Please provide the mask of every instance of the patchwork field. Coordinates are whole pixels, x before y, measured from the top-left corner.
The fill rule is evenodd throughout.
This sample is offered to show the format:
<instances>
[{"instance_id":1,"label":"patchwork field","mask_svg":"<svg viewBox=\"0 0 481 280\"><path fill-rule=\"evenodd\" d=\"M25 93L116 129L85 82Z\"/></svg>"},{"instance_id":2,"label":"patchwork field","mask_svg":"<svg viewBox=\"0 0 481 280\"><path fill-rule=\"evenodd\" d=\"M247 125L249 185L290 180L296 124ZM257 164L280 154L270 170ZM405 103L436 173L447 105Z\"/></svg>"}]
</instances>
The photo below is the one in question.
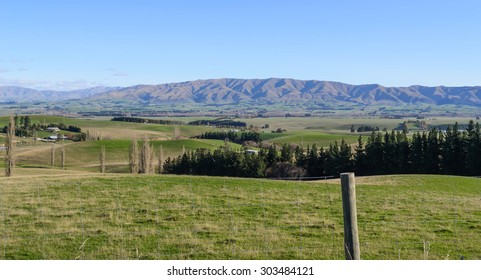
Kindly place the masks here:
<instances>
[{"instance_id":1,"label":"patchwork field","mask_svg":"<svg viewBox=\"0 0 481 280\"><path fill-rule=\"evenodd\" d=\"M133 138L141 141L144 137L148 137L156 150L162 145L166 157L172 157L181 154L184 149L188 151L200 148L213 149L223 145L224 140L188 139L208 131L219 130L227 130L203 126L181 126L120 122L113 122L107 117L91 119L71 118L52 116L30 116L32 123L47 124L66 124L81 127L82 131L99 140L80 142L65 141L54 144L55 153L54 168L59 169L61 160L60 155L61 146L64 145L66 156L65 168L70 170L89 171L97 171L99 167L99 155L101 146L105 146L106 152L106 172L127 172L129 146ZM295 144L305 146L315 144L319 147L327 147L335 141L340 142L343 138L349 144L355 143L357 139L357 133L326 133L319 130L307 129L301 125L294 129L294 125L298 125L299 118L286 119L280 118L272 118L272 124L276 127L282 127L287 124L288 131L283 133L272 133L268 130L260 134L263 141L269 144ZM51 154L52 144L34 140L30 138L17 138L17 167L30 168L34 167L51 168ZM8 124L8 117L0 117L0 128ZM180 131L180 139L174 141L174 130L177 126ZM312 125L319 122L315 119L304 119L306 125ZM41 131L37 132L39 137L47 137L51 133ZM171 120L179 120L186 123L193 120L192 118L177 118ZM240 144L228 143L234 149L241 149ZM0 133L0 141L4 142L5 135ZM248 124L252 121L260 121L256 119L248 119ZM3 158L4 151L0 151L0 158Z\"/></svg>"},{"instance_id":2,"label":"patchwork field","mask_svg":"<svg viewBox=\"0 0 481 280\"><path fill-rule=\"evenodd\" d=\"M216 128L197 126L180 126L180 139L174 140L174 126L164 125L112 122L108 118L88 119L75 119L32 115L32 122L57 123L79 126L101 140L74 142L45 143L27 138L17 138L17 165L11 178L0 177L0 259L344 259L342 210L339 180L311 182L281 181L231 178L154 175L145 176L128 174L128 151L132 139L149 138L157 153L162 144L165 157L200 148L214 149L226 143L222 140L188 139ZM357 178L358 217L362 259L481 259L481 181L477 178L446 176L416 176L407 175ZM391 129L402 120L360 119L270 118L266 119L247 119L246 122L260 127L268 123L270 128L261 133L263 141L269 143L327 146L335 141L345 140L349 145L356 142L359 133L349 133L351 125L372 125ZM106 174L99 174L99 155L102 145L106 151ZM63 170L60 165L60 150L63 145L65 149L66 161ZM447 124L456 120L429 120L429 124ZM4 150L0 154L0 169L4 167ZM52 144L55 151L55 164L51 166ZM287 129L285 133L270 133L278 128ZM0 120L1 128L8 122L3 116ZM231 148L240 149L241 145L230 143ZM0 141L4 141L4 134L0 134ZM457 120L464 124L468 120Z\"/></svg>"}]
</instances>

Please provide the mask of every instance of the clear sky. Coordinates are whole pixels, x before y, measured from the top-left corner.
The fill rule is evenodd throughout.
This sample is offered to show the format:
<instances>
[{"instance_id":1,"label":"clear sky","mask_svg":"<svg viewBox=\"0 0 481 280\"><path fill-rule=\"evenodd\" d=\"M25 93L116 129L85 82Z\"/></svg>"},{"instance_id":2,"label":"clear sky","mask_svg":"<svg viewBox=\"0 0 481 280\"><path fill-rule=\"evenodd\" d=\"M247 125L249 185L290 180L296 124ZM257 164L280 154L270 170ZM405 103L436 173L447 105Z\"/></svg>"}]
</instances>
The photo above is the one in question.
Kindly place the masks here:
<instances>
[{"instance_id":1,"label":"clear sky","mask_svg":"<svg viewBox=\"0 0 481 280\"><path fill-rule=\"evenodd\" d=\"M100 85L111 86L127 86L139 84L155 84L213 78L267 78L271 77L336 81L354 84L378 83L387 86L407 86L415 84L456 86L467 85L481 85L481 1L405 0L401 1L353 0L293 0L289 1L235 0L164 1L160 0L0 0L0 85L16 85L40 89L75 89Z\"/></svg>"}]
</instances>

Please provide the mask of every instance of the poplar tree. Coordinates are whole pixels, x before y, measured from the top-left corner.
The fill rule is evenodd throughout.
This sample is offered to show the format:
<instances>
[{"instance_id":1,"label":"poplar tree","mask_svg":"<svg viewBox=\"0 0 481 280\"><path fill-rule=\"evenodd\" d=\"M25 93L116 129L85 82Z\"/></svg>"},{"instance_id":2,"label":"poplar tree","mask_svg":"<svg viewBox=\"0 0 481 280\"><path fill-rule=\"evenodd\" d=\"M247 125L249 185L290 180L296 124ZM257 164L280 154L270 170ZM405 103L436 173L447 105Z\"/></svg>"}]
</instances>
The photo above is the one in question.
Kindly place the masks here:
<instances>
[{"instance_id":1,"label":"poplar tree","mask_svg":"<svg viewBox=\"0 0 481 280\"><path fill-rule=\"evenodd\" d=\"M164 173L163 172L164 156L163 147L164 146L160 145L159 152L158 165L157 172L160 174Z\"/></svg>"},{"instance_id":2,"label":"poplar tree","mask_svg":"<svg viewBox=\"0 0 481 280\"><path fill-rule=\"evenodd\" d=\"M6 177L8 177L13 176L13 172L15 164L15 141L14 143L15 137L15 121L13 115L10 115L9 124L7 131L6 144L5 143L6 148L5 165L5 173Z\"/></svg>"},{"instance_id":3,"label":"poplar tree","mask_svg":"<svg viewBox=\"0 0 481 280\"><path fill-rule=\"evenodd\" d=\"M53 143L51 146L51 167L53 168L55 164L55 148Z\"/></svg>"},{"instance_id":4,"label":"poplar tree","mask_svg":"<svg viewBox=\"0 0 481 280\"><path fill-rule=\"evenodd\" d=\"M100 171L101 173L105 173L105 162L106 158L105 153L105 146L102 145L101 147L100 154Z\"/></svg>"},{"instance_id":5,"label":"poplar tree","mask_svg":"<svg viewBox=\"0 0 481 280\"><path fill-rule=\"evenodd\" d=\"M134 138L131 143L129 154L129 167L132 174L135 174L139 172L139 155L137 142Z\"/></svg>"},{"instance_id":6,"label":"poplar tree","mask_svg":"<svg viewBox=\"0 0 481 280\"><path fill-rule=\"evenodd\" d=\"M140 153L139 168L139 173L147 174L150 173L151 156L152 155L151 151L151 147L148 139L146 135L144 138Z\"/></svg>"},{"instance_id":7,"label":"poplar tree","mask_svg":"<svg viewBox=\"0 0 481 280\"><path fill-rule=\"evenodd\" d=\"M63 144L61 147L61 168L64 169L65 167L66 156L65 153L65 148Z\"/></svg>"}]
</instances>

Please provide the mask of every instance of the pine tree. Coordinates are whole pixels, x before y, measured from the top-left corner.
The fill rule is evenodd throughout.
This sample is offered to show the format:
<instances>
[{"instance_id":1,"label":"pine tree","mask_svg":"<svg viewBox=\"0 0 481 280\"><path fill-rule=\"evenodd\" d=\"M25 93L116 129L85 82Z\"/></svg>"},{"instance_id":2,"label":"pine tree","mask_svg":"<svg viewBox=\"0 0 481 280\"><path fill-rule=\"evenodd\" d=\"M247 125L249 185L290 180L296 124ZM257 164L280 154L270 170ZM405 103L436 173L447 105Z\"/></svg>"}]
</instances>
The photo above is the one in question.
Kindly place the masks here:
<instances>
[{"instance_id":1,"label":"pine tree","mask_svg":"<svg viewBox=\"0 0 481 280\"><path fill-rule=\"evenodd\" d=\"M427 173L431 174L435 174L440 173L441 153L441 149L439 139L438 140L439 134L435 127L428 133L427 139L426 158L426 169Z\"/></svg>"},{"instance_id":2,"label":"pine tree","mask_svg":"<svg viewBox=\"0 0 481 280\"><path fill-rule=\"evenodd\" d=\"M316 177L320 176L323 172L320 167L319 161L318 150L316 145L315 143L309 151L307 157L307 166L306 170L308 178L309 177Z\"/></svg>"},{"instance_id":3,"label":"pine tree","mask_svg":"<svg viewBox=\"0 0 481 280\"><path fill-rule=\"evenodd\" d=\"M412 171L410 172L417 173L423 173L425 160L424 159L423 147L422 138L418 131L413 136L411 144L410 161L412 164Z\"/></svg>"},{"instance_id":4,"label":"pine tree","mask_svg":"<svg viewBox=\"0 0 481 280\"><path fill-rule=\"evenodd\" d=\"M467 136L465 141L466 143L466 148L467 152L466 156L467 174L473 176L481 174L481 151L480 130L479 123L473 124L475 123L471 120L468 125L467 132Z\"/></svg>"},{"instance_id":5,"label":"pine tree","mask_svg":"<svg viewBox=\"0 0 481 280\"><path fill-rule=\"evenodd\" d=\"M330 144L328 151L327 149L326 168L326 173L329 175L337 175L341 172L340 169L340 161L339 163L340 155L339 146L337 142L335 140L334 145Z\"/></svg>"},{"instance_id":6,"label":"pine tree","mask_svg":"<svg viewBox=\"0 0 481 280\"><path fill-rule=\"evenodd\" d=\"M318 157L318 163L319 172L319 176L326 176L330 174L327 174L327 158L328 156L326 151L321 146Z\"/></svg>"},{"instance_id":7,"label":"pine tree","mask_svg":"<svg viewBox=\"0 0 481 280\"><path fill-rule=\"evenodd\" d=\"M356 175L365 175L367 172L367 167L366 156L361 134L360 136L359 134L357 147L355 148L354 163Z\"/></svg>"},{"instance_id":8,"label":"pine tree","mask_svg":"<svg viewBox=\"0 0 481 280\"><path fill-rule=\"evenodd\" d=\"M271 145L268 149L267 154L265 158L266 166L269 167L273 166L278 160L278 153L276 149L275 145Z\"/></svg>"},{"instance_id":9,"label":"pine tree","mask_svg":"<svg viewBox=\"0 0 481 280\"><path fill-rule=\"evenodd\" d=\"M293 153L292 148L291 146L287 144L283 144L283 145L281 149L280 161L283 162L292 162L293 157Z\"/></svg>"},{"instance_id":10,"label":"pine tree","mask_svg":"<svg viewBox=\"0 0 481 280\"><path fill-rule=\"evenodd\" d=\"M396 169L397 169L397 173L405 174L410 172L410 166L411 166L409 161L410 157L410 147L406 132L399 132L399 130L396 134L397 152L397 159L398 165Z\"/></svg>"},{"instance_id":11,"label":"pine tree","mask_svg":"<svg viewBox=\"0 0 481 280\"><path fill-rule=\"evenodd\" d=\"M307 166L307 158L306 156L303 148L299 146L296 146L294 153L294 155L296 166L304 168Z\"/></svg>"},{"instance_id":12,"label":"pine tree","mask_svg":"<svg viewBox=\"0 0 481 280\"><path fill-rule=\"evenodd\" d=\"M339 173L344 172L349 172L353 171L352 162L352 156L351 147L346 143L344 139L341 139L341 144L339 149L338 170Z\"/></svg>"},{"instance_id":13,"label":"pine tree","mask_svg":"<svg viewBox=\"0 0 481 280\"><path fill-rule=\"evenodd\" d=\"M448 126L444 143L443 148L443 161L442 159L443 170L445 174L461 175L466 174L466 152L461 133L460 134L458 123L456 122L452 129Z\"/></svg>"},{"instance_id":14,"label":"pine tree","mask_svg":"<svg viewBox=\"0 0 481 280\"><path fill-rule=\"evenodd\" d=\"M24 129L27 130L31 127L31 121L30 116L25 116L24 119Z\"/></svg>"},{"instance_id":15,"label":"pine tree","mask_svg":"<svg viewBox=\"0 0 481 280\"><path fill-rule=\"evenodd\" d=\"M384 173L394 173L397 168L398 163L396 153L397 155L397 151L395 135L394 131L390 132L392 133L387 132L386 131L384 135L383 152L384 158L383 156L384 164Z\"/></svg>"},{"instance_id":16,"label":"pine tree","mask_svg":"<svg viewBox=\"0 0 481 280\"><path fill-rule=\"evenodd\" d=\"M365 149L367 167L366 170L367 175L376 175L385 174L384 157L384 145L382 140L381 133L377 133L373 131L371 135L368 139Z\"/></svg>"},{"instance_id":17,"label":"pine tree","mask_svg":"<svg viewBox=\"0 0 481 280\"><path fill-rule=\"evenodd\" d=\"M254 154L250 155L246 155L244 154L243 158L241 161L241 170L239 175L243 177L254 178L260 178L265 177L266 173L266 170L264 161L258 156Z\"/></svg>"}]
</instances>

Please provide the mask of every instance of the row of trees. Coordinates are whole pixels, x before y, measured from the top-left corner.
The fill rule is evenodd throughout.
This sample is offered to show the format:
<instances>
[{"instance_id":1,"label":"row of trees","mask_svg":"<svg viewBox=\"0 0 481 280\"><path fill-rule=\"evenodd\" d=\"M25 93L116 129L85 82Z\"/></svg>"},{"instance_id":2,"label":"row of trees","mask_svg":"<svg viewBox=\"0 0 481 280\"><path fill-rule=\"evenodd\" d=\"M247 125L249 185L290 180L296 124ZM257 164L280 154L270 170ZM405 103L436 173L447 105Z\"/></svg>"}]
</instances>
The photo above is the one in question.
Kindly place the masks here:
<instances>
[{"instance_id":1,"label":"row of trees","mask_svg":"<svg viewBox=\"0 0 481 280\"><path fill-rule=\"evenodd\" d=\"M131 122L138 123L150 123L154 124L171 125L183 125L184 123L180 121L167 120L157 119L148 119L136 117L132 117L118 116L120 117L115 117L110 120L113 121Z\"/></svg>"},{"instance_id":2,"label":"row of trees","mask_svg":"<svg viewBox=\"0 0 481 280\"><path fill-rule=\"evenodd\" d=\"M326 150L321 149L320 152L315 145L313 147L306 150L298 146L284 144L279 151L274 144L268 148L263 148L256 154L233 150L226 146L218 148L212 152L206 149L198 149L184 154L175 158L167 158L163 166L164 173L171 174L187 174L196 175L219 176L251 177L256 178L268 177L275 178L287 178L323 176L326 174L337 174L344 171L344 168L350 160L351 154L349 146L343 140L339 146L337 142Z\"/></svg>"},{"instance_id":3,"label":"row of trees","mask_svg":"<svg viewBox=\"0 0 481 280\"><path fill-rule=\"evenodd\" d=\"M236 121L232 119L228 119L220 118L222 119L208 120L198 120L189 122L188 125L199 125L206 126L204 125L211 126L219 127L232 128L243 128L247 127L247 123L240 121Z\"/></svg>"},{"instance_id":4,"label":"row of trees","mask_svg":"<svg viewBox=\"0 0 481 280\"><path fill-rule=\"evenodd\" d=\"M444 131L433 128L428 132L416 133L409 139L405 131L379 132L372 132L365 143L360 135L354 149L343 140L339 143L335 142L325 149L319 149L314 145L305 149L299 146L286 144L279 148L274 145L261 149L256 153L248 153L231 149L226 145L215 150L199 149L195 151L185 152L180 156L164 160L162 145L157 156L154 148L146 137L140 146L134 139L130 148L129 165L131 173L156 173L251 177L313 177L337 175L342 172L353 171L360 175L409 174L444 174L477 176L481 175L481 129L479 124L470 121L464 130L460 130L457 123ZM15 119L11 116L7 128L5 170L6 176L12 176L15 163ZM100 158L101 172L105 172L105 148L102 147ZM61 156L62 168L65 164L65 152L62 146ZM52 166L54 165L55 151L52 145Z\"/></svg>"},{"instance_id":5,"label":"row of trees","mask_svg":"<svg viewBox=\"0 0 481 280\"><path fill-rule=\"evenodd\" d=\"M457 124L444 131L439 131L435 128L428 132L416 132L410 140L404 132L399 131L385 132L372 132L365 143L360 135L357 146L354 150L343 140L340 144L336 142L325 149L319 149L314 145L305 149L301 147L284 144L279 152L275 146L262 149L256 154L248 154L231 150L227 147L220 148L212 152L205 149L199 149L194 152L186 153L175 158L168 158L164 165L164 173L223 176L258 177L297 177L304 176L313 177L337 175L342 172L352 171L359 175L408 174L428 174L481 175L481 147L480 126L470 121L465 131L460 131Z\"/></svg>"},{"instance_id":6,"label":"row of trees","mask_svg":"<svg viewBox=\"0 0 481 280\"><path fill-rule=\"evenodd\" d=\"M461 131L457 123L452 127L447 127L446 131L442 131L432 128L430 132L415 133L411 139L407 138L405 133L395 132L382 134L378 133L372 133L366 144L359 140L352 162L357 173L361 175L405 173L449 174L458 175L481 175L481 148L480 127L478 123L470 121L465 130Z\"/></svg>"},{"instance_id":7,"label":"row of trees","mask_svg":"<svg viewBox=\"0 0 481 280\"><path fill-rule=\"evenodd\" d=\"M157 169L155 167L156 154L153 145L151 145L148 138L144 136L144 140L141 145L140 150L138 146L137 140L132 140L129 151L129 168L131 173L134 174L140 173L144 174L163 173L163 169L164 155L162 146L160 146L158 158L158 162Z\"/></svg>"},{"instance_id":8,"label":"row of trees","mask_svg":"<svg viewBox=\"0 0 481 280\"><path fill-rule=\"evenodd\" d=\"M378 131L380 130L379 127L370 126L366 125L362 125L357 128L357 131L354 126L353 124L351 127L351 132L365 132Z\"/></svg>"},{"instance_id":9,"label":"row of trees","mask_svg":"<svg viewBox=\"0 0 481 280\"><path fill-rule=\"evenodd\" d=\"M22 116L20 117L16 116L12 119L15 126L15 135L19 137L30 137L34 136L37 131L45 130L49 127L56 127L63 131L67 131L75 133L81 133L81 128L77 126L71 125L67 125L63 123L55 124L57 123L44 124L36 123L32 123L29 116ZM6 125L8 126L4 126L1 132L6 134L10 126Z\"/></svg>"},{"instance_id":10,"label":"row of trees","mask_svg":"<svg viewBox=\"0 0 481 280\"><path fill-rule=\"evenodd\" d=\"M223 140L227 139L229 141L234 143L241 144L247 141L250 141L258 143L261 142L261 138L259 133L252 131L237 132L235 131L228 131L224 132L220 131L214 131L210 132L206 132L198 136L193 137L195 138L204 139L214 139Z\"/></svg>"}]
</instances>

